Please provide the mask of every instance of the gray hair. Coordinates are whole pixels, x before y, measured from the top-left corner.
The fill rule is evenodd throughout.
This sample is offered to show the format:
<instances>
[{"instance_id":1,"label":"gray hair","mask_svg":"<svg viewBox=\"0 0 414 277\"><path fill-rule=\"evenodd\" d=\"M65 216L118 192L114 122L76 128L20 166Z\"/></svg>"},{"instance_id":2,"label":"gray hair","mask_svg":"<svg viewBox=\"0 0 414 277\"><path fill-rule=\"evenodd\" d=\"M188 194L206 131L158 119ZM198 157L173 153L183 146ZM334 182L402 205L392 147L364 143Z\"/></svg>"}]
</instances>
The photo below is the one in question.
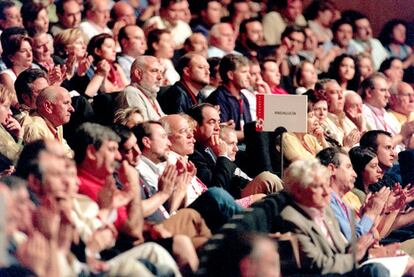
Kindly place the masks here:
<instances>
[{"instance_id":1,"label":"gray hair","mask_svg":"<svg viewBox=\"0 0 414 277\"><path fill-rule=\"evenodd\" d=\"M284 179L284 188L287 193L293 195L295 187L299 186L304 189L310 186L314 181L315 176L319 176L324 177L330 179L330 173L328 169L324 166L316 159L310 160L299 160L295 161L286 169Z\"/></svg>"},{"instance_id":2,"label":"gray hair","mask_svg":"<svg viewBox=\"0 0 414 277\"><path fill-rule=\"evenodd\" d=\"M75 154L75 160L77 164L81 164L84 161L87 147L91 144L98 151L102 145L106 141L114 141L118 143L120 142L120 138L114 131L107 127L94 123L86 122L79 126L76 132L76 142L73 147Z\"/></svg>"}]
</instances>

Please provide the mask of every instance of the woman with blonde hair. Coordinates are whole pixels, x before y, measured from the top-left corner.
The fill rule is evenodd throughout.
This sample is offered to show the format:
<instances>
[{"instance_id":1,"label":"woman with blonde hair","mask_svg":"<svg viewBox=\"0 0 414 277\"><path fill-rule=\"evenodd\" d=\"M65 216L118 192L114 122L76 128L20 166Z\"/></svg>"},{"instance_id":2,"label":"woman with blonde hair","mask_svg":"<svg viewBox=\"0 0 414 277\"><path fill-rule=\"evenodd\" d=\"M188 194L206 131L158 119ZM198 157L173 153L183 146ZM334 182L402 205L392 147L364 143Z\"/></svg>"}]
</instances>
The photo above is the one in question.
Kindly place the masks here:
<instances>
[{"instance_id":1,"label":"woman with blonde hair","mask_svg":"<svg viewBox=\"0 0 414 277\"><path fill-rule=\"evenodd\" d=\"M142 122L144 121L144 118L139 108L135 107L128 107L123 109L119 109L115 114L114 123L123 125L129 128L130 129Z\"/></svg>"},{"instance_id":2,"label":"woman with blonde hair","mask_svg":"<svg viewBox=\"0 0 414 277\"><path fill-rule=\"evenodd\" d=\"M62 58L66 60L66 70L67 78L69 79L73 77L75 73L79 76L83 76L87 72L91 65L93 60L92 56L88 55L86 48L86 36L80 29L76 28L70 28L62 31L56 34L54 38L54 46L55 54Z\"/></svg>"},{"instance_id":3,"label":"woman with blonde hair","mask_svg":"<svg viewBox=\"0 0 414 277\"><path fill-rule=\"evenodd\" d=\"M20 152L22 148L23 136L23 130L17 120L12 117L12 113L10 109L10 106L13 101L15 101L15 94L4 86L0 85L0 147L0 154L5 157L10 161L10 165L14 164L17 160ZM2 172L5 168L0 168L0 176Z\"/></svg>"}]
</instances>

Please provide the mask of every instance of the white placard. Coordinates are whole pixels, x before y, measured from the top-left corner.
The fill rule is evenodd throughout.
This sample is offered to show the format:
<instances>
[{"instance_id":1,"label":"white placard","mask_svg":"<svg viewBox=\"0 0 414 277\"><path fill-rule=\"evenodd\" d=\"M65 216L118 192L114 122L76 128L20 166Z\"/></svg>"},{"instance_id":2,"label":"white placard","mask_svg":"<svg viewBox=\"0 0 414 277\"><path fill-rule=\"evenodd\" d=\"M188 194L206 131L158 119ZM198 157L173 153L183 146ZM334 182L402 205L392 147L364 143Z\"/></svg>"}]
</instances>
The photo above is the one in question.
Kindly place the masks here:
<instances>
[{"instance_id":1,"label":"white placard","mask_svg":"<svg viewBox=\"0 0 414 277\"><path fill-rule=\"evenodd\" d=\"M259 94L256 96L257 100L257 116L256 131L267 131L271 132L280 127L285 127L288 132L307 132L307 95L277 95Z\"/></svg>"}]
</instances>

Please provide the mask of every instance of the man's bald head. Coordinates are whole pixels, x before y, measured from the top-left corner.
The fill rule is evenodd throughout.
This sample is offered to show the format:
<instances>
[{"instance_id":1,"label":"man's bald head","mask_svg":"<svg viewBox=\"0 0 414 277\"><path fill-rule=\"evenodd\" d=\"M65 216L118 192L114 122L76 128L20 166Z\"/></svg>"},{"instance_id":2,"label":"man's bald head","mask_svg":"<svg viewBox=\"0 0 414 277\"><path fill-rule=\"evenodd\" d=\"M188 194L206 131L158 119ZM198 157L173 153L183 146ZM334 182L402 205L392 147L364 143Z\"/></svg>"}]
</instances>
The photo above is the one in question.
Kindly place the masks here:
<instances>
[{"instance_id":1,"label":"man's bald head","mask_svg":"<svg viewBox=\"0 0 414 277\"><path fill-rule=\"evenodd\" d=\"M48 120L52 123L54 127L60 126L69 122L71 114L74 110L71 104L71 98L69 92L65 88L58 86L49 86L41 91L39 95L36 100L38 111L40 115Z\"/></svg>"}]
</instances>

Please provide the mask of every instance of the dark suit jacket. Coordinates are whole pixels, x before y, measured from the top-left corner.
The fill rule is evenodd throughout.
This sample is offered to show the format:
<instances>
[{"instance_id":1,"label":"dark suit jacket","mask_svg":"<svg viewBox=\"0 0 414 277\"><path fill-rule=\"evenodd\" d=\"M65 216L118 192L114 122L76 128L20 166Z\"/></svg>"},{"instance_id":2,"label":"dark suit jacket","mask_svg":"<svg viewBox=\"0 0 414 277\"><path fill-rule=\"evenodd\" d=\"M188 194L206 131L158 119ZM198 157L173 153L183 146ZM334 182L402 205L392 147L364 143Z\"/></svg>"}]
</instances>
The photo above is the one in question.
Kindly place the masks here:
<instances>
[{"instance_id":1,"label":"dark suit jacket","mask_svg":"<svg viewBox=\"0 0 414 277\"><path fill-rule=\"evenodd\" d=\"M178 113L185 112L194 105L204 102L204 96L200 93L193 99L191 96L191 92L187 90L187 89L181 81L178 81L164 92L161 95L159 92L157 99L163 111L167 114L174 114Z\"/></svg>"},{"instance_id":2,"label":"dark suit jacket","mask_svg":"<svg viewBox=\"0 0 414 277\"><path fill-rule=\"evenodd\" d=\"M188 157L193 162L197 169L197 177L208 187L212 187L214 186L221 187L228 191L232 196L236 198L240 198L240 190L246 186L249 181L241 177L234 175L235 169L237 168L236 164L226 157L216 157L210 148L210 152L213 156L213 157L205 151L205 147L197 143L196 142L195 149L193 154Z\"/></svg>"}]
</instances>

